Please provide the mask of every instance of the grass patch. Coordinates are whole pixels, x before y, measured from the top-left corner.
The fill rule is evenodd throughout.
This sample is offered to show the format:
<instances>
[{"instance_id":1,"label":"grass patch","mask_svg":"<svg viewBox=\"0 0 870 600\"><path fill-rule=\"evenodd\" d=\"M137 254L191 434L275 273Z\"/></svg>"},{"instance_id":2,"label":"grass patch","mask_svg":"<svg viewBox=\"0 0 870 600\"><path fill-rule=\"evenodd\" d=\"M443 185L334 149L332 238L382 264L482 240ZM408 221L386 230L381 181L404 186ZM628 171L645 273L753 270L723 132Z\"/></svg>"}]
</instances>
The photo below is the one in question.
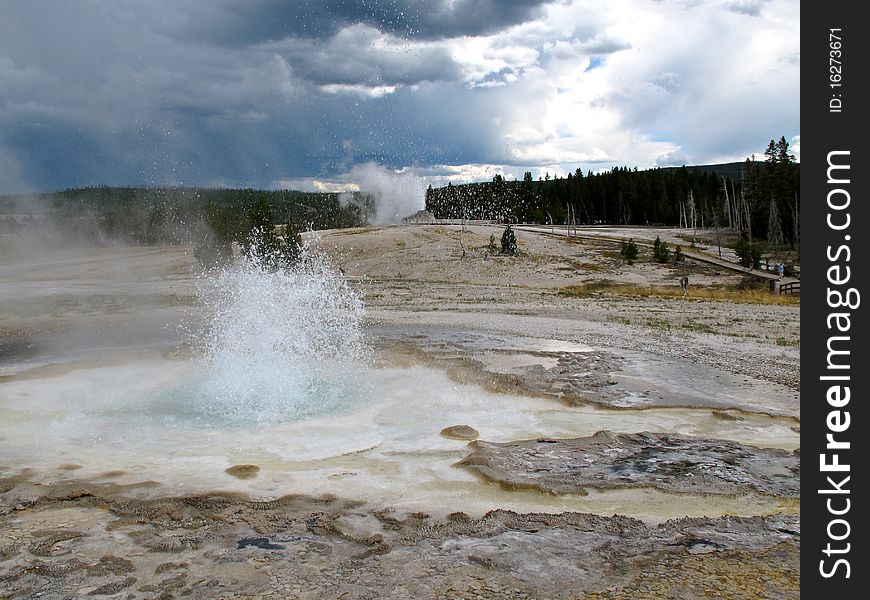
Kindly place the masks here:
<instances>
[{"instance_id":1,"label":"grass patch","mask_svg":"<svg viewBox=\"0 0 870 600\"><path fill-rule=\"evenodd\" d=\"M776 346L800 346L800 340L790 340L784 337L780 337L776 339Z\"/></svg>"},{"instance_id":2,"label":"grass patch","mask_svg":"<svg viewBox=\"0 0 870 600\"><path fill-rule=\"evenodd\" d=\"M724 332L723 335L730 337L738 338L753 339L759 339L762 337L756 334L744 333L728 332Z\"/></svg>"},{"instance_id":3,"label":"grass patch","mask_svg":"<svg viewBox=\"0 0 870 600\"><path fill-rule=\"evenodd\" d=\"M647 319L643 324L648 327L655 329L666 330L670 331L671 327L670 322L664 319L653 318L651 319Z\"/></svg>"},{"instance_id":4,"label":"grass patch","mask_svg":"<svg viewBox=\"0 0 870 600\"><path fill-rule=\"evenodd\" d=\"M564 287L557 291L558 295L565 297L586 298L600 293L610 289L617 284L613 281L605 279L584 284Z\"/></svg>"},{"instance_id":5,"label":"grass patch","mask_svg":"<svg viewBox=\"0 0 870 600\"><path fill-rule=\"evenodd\" d=\"M368 227L363 227L343 229L342 230L333 232L332 235L341 236L347 236L363 234L375 231L377 231L382 228L379 227L370 226Z\"/></svg>"},{"instance_id":6,"label":"grass patch","mask_svg":"<svg viewBox=\"0 0 870 600\"><path fill-rule=\"evenodd\" d=\"M700 323L693 321L689 321L686 323L682 324L682 328L692 331L702 333L708 333L712 334L717 332L711 326L705 323Z\"/></svg>"},{"instance_id":7,"label":"grass patch","mask_svg":"<svg viewBox=\"0 0 870 600\"><path fill-rule=\"evenodd\" d=\"M715 300L746 304L779 305L800 306L800 297L791 295L775 295L766 290L758 289L742 289L713 287L695 288L690 287L688 295L684 296L682 291L678 286L668 287L658 287L616 283L611 280L601 280L587 284L563 287L558 291L558 295L563 297L584 298L605 294L618 296L639 297L643 298L654 297L682 300Z\"/></svg>"}]
</instances>

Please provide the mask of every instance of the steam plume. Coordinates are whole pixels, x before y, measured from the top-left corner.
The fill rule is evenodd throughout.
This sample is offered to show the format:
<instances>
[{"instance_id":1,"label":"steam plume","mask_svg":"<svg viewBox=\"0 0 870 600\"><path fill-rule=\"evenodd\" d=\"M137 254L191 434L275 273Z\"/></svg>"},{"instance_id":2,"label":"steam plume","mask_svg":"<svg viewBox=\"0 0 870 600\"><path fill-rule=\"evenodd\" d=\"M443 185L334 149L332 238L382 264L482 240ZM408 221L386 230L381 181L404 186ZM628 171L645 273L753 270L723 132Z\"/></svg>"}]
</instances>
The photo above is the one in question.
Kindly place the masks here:
<instances>
[{"instance_id":1,"label":"steam plume","mask_svg":"<svg viewBox=\"0 0 870 600\"><path fill-rule=\"evenodd\" d=\"M365 164L355 166L348 175L349 179L357 183L361 192L365 194L370 194L376 201L376 212L372 224L384 224L397 223L403 218L425 208L425 183L419 176L406 172L396 172L374 163L370 162Z\"/></svg>"}]
</instances>

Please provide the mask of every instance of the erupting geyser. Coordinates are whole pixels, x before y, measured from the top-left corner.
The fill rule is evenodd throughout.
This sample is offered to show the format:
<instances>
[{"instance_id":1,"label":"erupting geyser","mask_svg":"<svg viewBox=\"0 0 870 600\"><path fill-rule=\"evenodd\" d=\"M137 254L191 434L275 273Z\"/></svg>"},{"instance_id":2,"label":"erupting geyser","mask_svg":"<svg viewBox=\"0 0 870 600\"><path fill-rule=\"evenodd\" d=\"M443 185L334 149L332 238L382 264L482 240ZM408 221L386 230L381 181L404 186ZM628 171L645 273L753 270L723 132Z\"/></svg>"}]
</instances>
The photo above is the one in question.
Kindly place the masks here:
<instances>
[{"instance_id":1,"label":"erupting geyser","mask_svg":"<svg viewBox=\"0 0 870 600\"><path fill-rule=\"evenodd\" d=\"M275 267L273 261L253 247L245 258L210 279L203 292L209 316L207 332L197 340L204 346L204 357L195 367L196 375L190 383L169 392L166 400L185 405L181 410L198 418L216 419L230 423L275 422L337 411L360 402L365 395L365 379L360 372L367 350L362 331L363 305L361 298L319 252L306 243L298 260L289 265Z\"/></svg>"}]
</instances>

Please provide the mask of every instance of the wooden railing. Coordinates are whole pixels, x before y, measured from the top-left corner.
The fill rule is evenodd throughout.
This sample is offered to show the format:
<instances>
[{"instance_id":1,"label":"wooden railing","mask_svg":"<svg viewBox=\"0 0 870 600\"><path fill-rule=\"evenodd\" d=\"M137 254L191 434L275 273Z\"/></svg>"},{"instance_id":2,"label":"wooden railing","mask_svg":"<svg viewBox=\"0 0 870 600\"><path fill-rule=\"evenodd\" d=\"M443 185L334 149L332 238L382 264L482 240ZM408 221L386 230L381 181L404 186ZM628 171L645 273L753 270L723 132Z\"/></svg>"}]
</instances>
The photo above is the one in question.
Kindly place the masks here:
<instances>
[{"instance_id":1,"label":"wooden railing","mask_svg":"<svg viewBox=\"0 0 870 600\"><path fill-rule=\"evenodd\" d=\"M787 294L800 295L800 281L796 281L794 282L787 283L779 285L779 294Z\"/></svg>"}]
</instances>

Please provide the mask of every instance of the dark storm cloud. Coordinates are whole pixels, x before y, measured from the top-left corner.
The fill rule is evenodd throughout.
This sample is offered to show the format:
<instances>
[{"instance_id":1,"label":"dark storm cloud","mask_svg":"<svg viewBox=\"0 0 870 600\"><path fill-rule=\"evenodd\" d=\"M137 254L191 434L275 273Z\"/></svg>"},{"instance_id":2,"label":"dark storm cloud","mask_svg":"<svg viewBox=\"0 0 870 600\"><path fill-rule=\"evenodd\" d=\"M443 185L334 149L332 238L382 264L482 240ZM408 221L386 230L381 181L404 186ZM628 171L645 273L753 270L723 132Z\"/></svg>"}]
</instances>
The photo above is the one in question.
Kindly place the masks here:
<instances>
[{"instance_id":1,"label":"dark storm cloud","mask_svg":"<svg viewBox=\"0 0 870 600\"><path fill-rule=\"evenodd\" d=\"M401 84L413 84L425 81L454 81L461 78L461 71L446 48L438 46L419 46L407 44L366 25L354 25L339 31L329 40L319 41L304 39L292 39L269 46L286 59L297 76L321 85L336 84L379 86Z\"/></svg>"},{"instance_id":2,"label":"dark storm cloud","mask_svg":"<svg viewBox=\"0 0 870 600\"><path fill-rule=\"evenodd\" d=\"M202 41L219 46L244 46L277 41L286 37L325 38L350 25L363 24L394 35L423 39L439 39L490 34L538 16L546 0L330 0L309 2L280 0L185 0L174 5L181 16L170 30L177 39Z\"/></svg>"},{"instance_id":3,"label":"dark storm cloud","mask_svg":"<svg viewBox=\"0 0 870 600\"><path fill-rule=\"evenodd\" d=\"M20 178L42 189L107 184L242 186L264 187L281 178L313 176L330 179L358 164L372 161L395 169L410 164L480 162L492 153L493 126L486 120L487 100L458 84L450 89L425 85L415 93L405 88L379 98L361 97L352 102L340 94L302 94L294 98L291 108L252 115L246 120L213 100L214 107L186 106L176 101L147 120L108 132L94 124L48 116L41 117L39 124L25 120L3 127L3 142L13 155L23 158Z\"/></svg>"},{"instance_id":4,"label":"dark storm cloud","mask_svg":"<svg viewBox=\"0 0 870 600\"><path fill-rule=\"evenodd\" d=\"M341 3L311 4L320 14L307 14L307 23L329 24L329 37L297 36L289 30L271 35L267 25L285 21L282 10L296 10L301 3L218 3L211 12L204 2L164 3L163 12L132 2L17 2L12 0L0 29L0 193L35 187L50 188L107 183L264 185L283 176L334 176L361 161L374 160L390 165L480 158L490 132L475 122L483 99L458 85L441 91L452 96L448 101L430 88L414 95L400 87L462 81L462 72L443 44L405 40L365 24L346 25L359 19L362 2L348 3L341 20L324 17ZM222 36L219 20L258 44L232 48L202 43L179 35L182 28L214 26L217 41ZM449 24L452 12L431 4L427 19ZM485 30L496 25L476 26L471 12L465 31ZM390 87L388 97L372 98L384 86ZM233 28L229 26L239 11L244 13ZM500 11L516 17L520 8ZM261 43L269 37L281 38L273 43ZM506 23L504 14L492 23ZM525 12L539 3L528 3Z\"/></svg>"}]
</instances>

